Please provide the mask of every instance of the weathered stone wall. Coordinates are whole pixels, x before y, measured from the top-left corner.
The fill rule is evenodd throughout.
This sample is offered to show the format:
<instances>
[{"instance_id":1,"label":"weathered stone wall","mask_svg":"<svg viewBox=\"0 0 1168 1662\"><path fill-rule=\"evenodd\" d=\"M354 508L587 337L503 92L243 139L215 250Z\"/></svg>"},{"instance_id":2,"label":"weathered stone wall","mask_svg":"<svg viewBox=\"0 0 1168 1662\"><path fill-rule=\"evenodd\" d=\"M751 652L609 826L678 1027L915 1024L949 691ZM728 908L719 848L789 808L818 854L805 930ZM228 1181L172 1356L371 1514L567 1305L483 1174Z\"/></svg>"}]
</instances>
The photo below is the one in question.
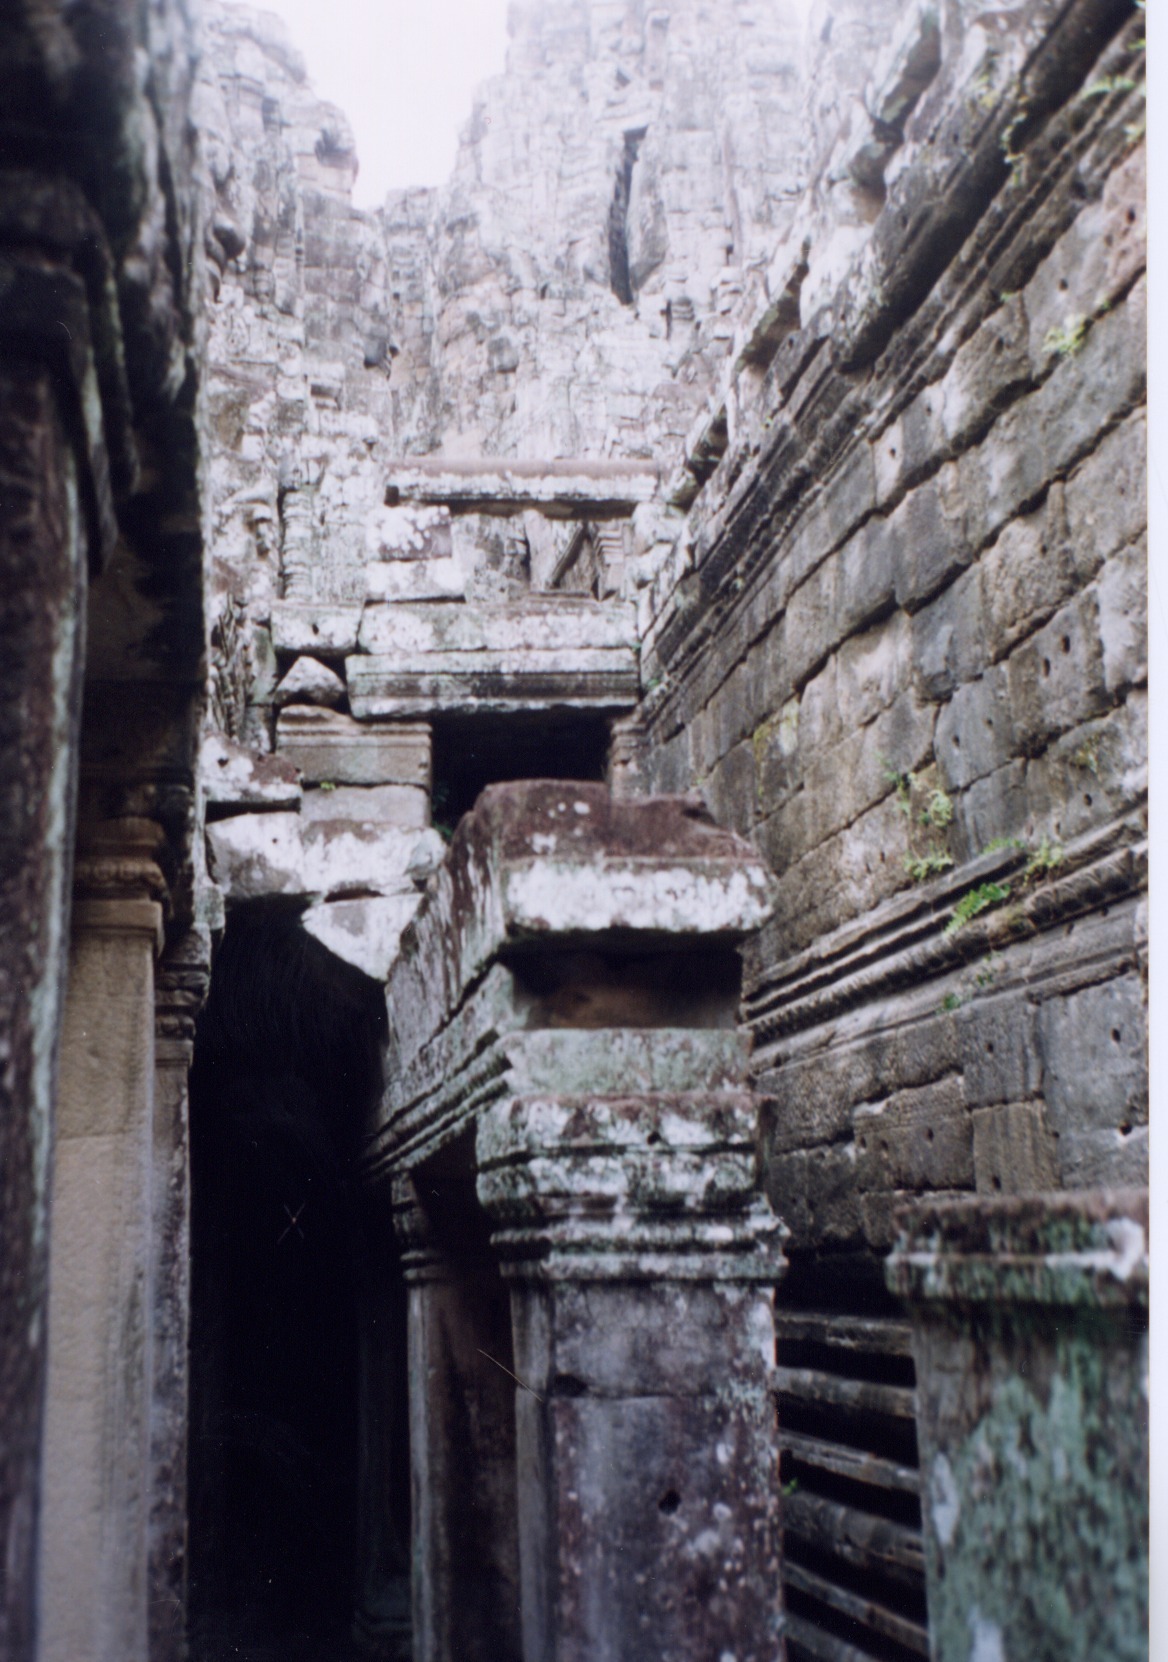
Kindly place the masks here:
<instances>
[{"instance_id":1,"label":"weathered stone wall","mask_svg":"<svg viewBox=\"0 0 1168 1662\"><path fill-rule=\"evenodd\" d=\"M1141 18L1123 6L1077 4L1060 17L1032 3L989 25L950 18L866 246L837 289L785 335L751 400L727 387L739 430L642 610L648 783L656 791L700 787L721 821L753 836L778 875L781 901L755 949L745 1000L759 1081L774 1098L764 1150L768 1192L799 1250L888 1249L894 1208L912 1194L1041 1190L1147 1180L1145 885L1146 810L1144 177Z\"/></svg>"}]
</instances>

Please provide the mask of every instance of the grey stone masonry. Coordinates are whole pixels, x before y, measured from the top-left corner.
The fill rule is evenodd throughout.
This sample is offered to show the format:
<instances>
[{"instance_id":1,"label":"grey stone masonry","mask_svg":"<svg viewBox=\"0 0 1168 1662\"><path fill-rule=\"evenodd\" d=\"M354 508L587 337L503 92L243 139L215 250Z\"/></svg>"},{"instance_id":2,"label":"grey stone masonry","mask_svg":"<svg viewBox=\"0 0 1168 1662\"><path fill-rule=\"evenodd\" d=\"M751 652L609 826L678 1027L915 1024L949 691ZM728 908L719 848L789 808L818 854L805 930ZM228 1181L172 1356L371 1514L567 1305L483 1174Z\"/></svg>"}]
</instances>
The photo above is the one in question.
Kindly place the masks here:
<instances>
[{"instance_id":1,"label":"grey stone masonry","mask_svg":"<svg viewBox=\"0 0 1168 1662\"><path fill-rule=\"evenodd\" d=\"M933 1656L937 1662L968 1662L969 1657L1025 1657L1030 1662L1142 1662L1148 1655L1148 1192L1097 1192L933 1204L904 1212L897 1246L887 1264L889 1286L909 1303L914 1328L925 1547Z\"/></svg>"},{"instance_id":2,"label":"grey stone masonry","mask_svg":"<svg viewBox=\"0 0 1168 1662\"><path fill-rule=\"evenodd\" d=\"M553 707L626 711L635 705L640 691L634 608L615 601L602 603L576 596L527 594L508 603L403 603L366 606L358 643L361 653L345 661L353 713L361 720L427 718L440 713L509 713Z\"/></svg>"},{"instance_id":3,"label":"grey stone masonry","mask_svg":"<svg viewBox=\"0 0 1168 1662\"><path fill-rule=\"evenodd\" d=\"M756 854L685 799L613 800L601 786L542 782L490 788L461 827L389 974L388 1091L367 1145L366 1172L376 1185L391 1177L410 1286L410 1374L415 1492L425 1500L415 1523L415 1655L433 1662L459 1656L458 1587L483 1569L454 1558L451 1471L495 1472L488 1487L497 1500L501 1461L518 1505L516 1541L523 1658L560 1662L592 1656L703 1658L729 1649L745 1662L771 1662L777 1648L775 1428L767 1391L774 1351L773 1296L783 1268L780 1225L756 1190L757 1099L745 1083L748 1053L733 1025L738 983L737 944L766 917L771 885ZM453 1370L479 1407L472 1427L456 1410ZM492 1632L506 1631L503 1606L478 1612ZM497 1553L515 1519L504 1511L491 1550Z\"/></svg>"},{"instance_id":4,"label":"grey stone masonry","mask_svg":"<svg viewBox=\"0 0 1168 1662\"><path fill-rule=\"evenodd\" d=\"M639 504L653 501L660 481L654 467L648 462L607 460L499 461L493 458L462 460L444 459L418 459L393 467L386 500L392 507L403 502L448 509L451 514L478 513L505 517L532 509L554 519L603 519L628 517Z\"/></svg>"}]
</instances>

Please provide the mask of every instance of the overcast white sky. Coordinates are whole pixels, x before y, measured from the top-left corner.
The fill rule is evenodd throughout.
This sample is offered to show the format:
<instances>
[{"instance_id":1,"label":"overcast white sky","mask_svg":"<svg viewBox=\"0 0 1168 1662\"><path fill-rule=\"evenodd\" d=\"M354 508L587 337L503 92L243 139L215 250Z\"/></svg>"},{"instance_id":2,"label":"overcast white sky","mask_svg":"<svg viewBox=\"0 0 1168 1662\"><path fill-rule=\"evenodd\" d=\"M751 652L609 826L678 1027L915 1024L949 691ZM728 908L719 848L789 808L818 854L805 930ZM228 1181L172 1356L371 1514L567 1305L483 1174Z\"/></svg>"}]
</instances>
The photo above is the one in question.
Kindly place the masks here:
<instances>
[{"instance_id":1,"label":"overcast white sky","mask_svg":"<svg viewBox=\"0 0 1168 1662\"><path fill-rule=\"evenodd\" d=\"M453 168L458 131L470 115L473 91L480 82L503 70L508 0L256 0L284 19L304 57L316 91L344 109L354 129L361 168L354 196L359 206L377 206L391 187L443 184Z\"/></svg>"}]
</instances>

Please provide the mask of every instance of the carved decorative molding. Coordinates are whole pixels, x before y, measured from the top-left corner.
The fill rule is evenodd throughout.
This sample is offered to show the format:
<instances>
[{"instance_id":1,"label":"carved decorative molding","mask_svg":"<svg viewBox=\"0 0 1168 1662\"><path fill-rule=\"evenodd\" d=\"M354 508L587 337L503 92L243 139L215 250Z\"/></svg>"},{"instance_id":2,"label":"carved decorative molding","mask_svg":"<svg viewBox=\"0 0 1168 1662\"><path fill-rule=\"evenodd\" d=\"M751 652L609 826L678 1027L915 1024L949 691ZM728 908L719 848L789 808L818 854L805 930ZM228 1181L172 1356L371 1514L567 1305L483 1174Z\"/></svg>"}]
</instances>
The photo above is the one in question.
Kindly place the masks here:
<instances>
[{"instance_id":1,"label":"carved decorative molding","mask_svg":"<svg viewBox=\"0 0 1168 1662\"><path fill-rule=\"evenodd\" d=\"M1147 831L1141 816L1132 816L1092 832L1065 847L1060 860L1035 882L1025 879L1031 851L1014 846L988 853L923 888L904 894L838 930L772 970L745 993L745 1023L757 1050L863 1003L890 996L1049 931L1080 916L1142 890L1147 884ZM954 909L962 897L991 882L1012 890L1006 901L953 929Z\"/></svg>"}]
</instances>

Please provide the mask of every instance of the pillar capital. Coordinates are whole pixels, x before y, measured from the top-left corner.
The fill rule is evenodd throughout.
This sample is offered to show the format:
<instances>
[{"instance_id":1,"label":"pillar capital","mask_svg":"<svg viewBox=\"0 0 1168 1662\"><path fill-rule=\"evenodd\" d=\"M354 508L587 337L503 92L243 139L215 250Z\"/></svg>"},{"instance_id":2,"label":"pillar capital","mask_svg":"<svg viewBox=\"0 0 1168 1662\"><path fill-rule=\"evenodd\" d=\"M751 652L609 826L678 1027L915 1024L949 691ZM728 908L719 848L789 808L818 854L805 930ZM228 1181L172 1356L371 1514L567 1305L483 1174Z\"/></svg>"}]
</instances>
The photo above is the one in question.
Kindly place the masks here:
<instances>
[{"instance_id":1,"label":"pillar capital","mask_svg":"<svg viewBox=\"0 0 1168 1662\"><path fill-rule=\"evenodd\" d=\"M757 1190L755 1138L759 1103L748 1089L710 1093L517 1097L493 1104L480 1115L477 1126L478 1197L493 1226L492 1241L506 1278L532 1281L730 1281L775 1284L785 1268L780 1246L785 1231Z\"/></svg>"},{"instance_id":2,"label":"pillar capital","mask_svg":"<svg viewBox=\"0 0 1168 1662\"><path fill-rule=\"evenodd\" d=\"M409 1283L448 1280L449 1270L446 1255L420 1199L415 1181L410 1175L403 1173L395 1176L390 1185L393 1228L398 1244L404 1278Z\"/></svg>"},{"instance_id":3,"label":"pillar capital","mask_svg":"<svg viewBox=\"0 0 1168 1662\"><path fill-rule=\"evenodd\" d=\"M145 935L152 940L156 954L162 950L164 919L169 900L167 882L156 859L165 842L165 832L149 819L130 818L101 822L82 831L74 874L73 931L107 935Z\"/></svg>"}]
</instances>

